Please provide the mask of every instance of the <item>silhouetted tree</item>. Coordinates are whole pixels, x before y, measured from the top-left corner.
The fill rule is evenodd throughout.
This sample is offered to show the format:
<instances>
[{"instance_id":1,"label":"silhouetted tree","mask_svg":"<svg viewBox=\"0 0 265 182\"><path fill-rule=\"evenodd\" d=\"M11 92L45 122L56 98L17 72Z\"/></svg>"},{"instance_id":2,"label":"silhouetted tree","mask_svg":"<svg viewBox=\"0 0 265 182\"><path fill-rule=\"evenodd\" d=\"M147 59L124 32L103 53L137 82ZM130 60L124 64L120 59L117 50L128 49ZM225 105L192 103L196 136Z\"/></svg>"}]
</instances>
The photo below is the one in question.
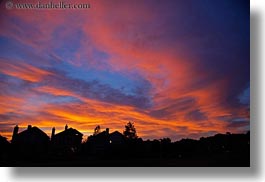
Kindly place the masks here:
<instances>
[{"instance_id":1,"label":"silhouetted tree","mask_svg":"<svg viewBox=\"0 0 265 182\"><path fill-rule=\"evenodd\" d=\"M133 123L132 122L128 122L125 126L125 129L123 133L126 138L131 139L137 139L138 137L136 133L136 128L135 128Z\"/></svg>"},{"instance_id":2,"label":"silhouetted tree","mask_svg":"<svg viewBox=\"0 0 265 182\"><path fill-rule=\"evenodd\" d=\"M160 140L161 144L170 144L171 143L171 139L169 138L163 138L161 139Z\"/></svg>"},{"instance_id":3,"label":"silhouetted tree","mask_svg":"<svg viewBox=\"0 0 265 182\"><path fill-rule=\"evenodd\" d=\"M95 136L101 132L100 126L98 126L100 125L96 126L94 130L94 134L93 135Z\"/></svg>"}]
</instances>

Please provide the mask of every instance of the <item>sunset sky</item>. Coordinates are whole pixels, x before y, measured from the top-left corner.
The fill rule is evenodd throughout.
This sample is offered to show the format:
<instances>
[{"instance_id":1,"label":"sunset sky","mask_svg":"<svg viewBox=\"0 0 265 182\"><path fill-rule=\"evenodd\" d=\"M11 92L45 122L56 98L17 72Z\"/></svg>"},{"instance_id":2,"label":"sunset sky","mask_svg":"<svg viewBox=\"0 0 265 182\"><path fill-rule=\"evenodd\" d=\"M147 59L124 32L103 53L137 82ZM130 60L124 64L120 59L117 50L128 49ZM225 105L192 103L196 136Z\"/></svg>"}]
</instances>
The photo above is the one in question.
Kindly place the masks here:
<instances>
[{"instance_id":1,"label":"sunset sky","mask_svg":"<svg viewBox=\"0 0 265 182\"><path fill-rule=\"evenodd\" d=\"M240 0L165 0L141 0L136 1L122 0L91 0L87 1L79 0L71 0L72 3L90 3L90 9L40 10L5 9L5 1L1 3L0 16L0 135L10 138L15 125L19 125L21 131L25 129L28 124L39 127L50 136L52 127L56 127L56 132L63 130L65 124L78 130L86 136L91 135L96 126L100 125L102 129L109 128L111 133L116 130L123 132L125 124L129 121L134 122L138 135L144 139L149 139L169 137L174 141L183 138L198 138L226 132L236 133L249 131L250 125L249 111L250 95L250 24L249 1Z\"/></svg>"}]
</instances>

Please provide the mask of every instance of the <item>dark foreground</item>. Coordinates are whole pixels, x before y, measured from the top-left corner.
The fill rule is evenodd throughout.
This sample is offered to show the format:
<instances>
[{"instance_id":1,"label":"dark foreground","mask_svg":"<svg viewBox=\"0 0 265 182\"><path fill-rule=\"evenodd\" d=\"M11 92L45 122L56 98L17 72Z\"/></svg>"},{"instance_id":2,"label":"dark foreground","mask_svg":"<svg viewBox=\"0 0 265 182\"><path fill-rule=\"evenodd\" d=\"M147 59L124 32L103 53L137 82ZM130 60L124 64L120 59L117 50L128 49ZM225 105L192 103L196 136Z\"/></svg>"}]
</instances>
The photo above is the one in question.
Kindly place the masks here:
<instances>
[{"instance_id":1,"label":"dark foreground","mask_svg":"<svg viewBox=\"0 0 265 182\"><path fill-rule=\"evenodd\" d=\"M34 166L39 167L43 166L66 167L74 166L87 167L99 167L103 166L110 167L250 167L250 152L249 133L245 134L219 134L212 137L202 138L199 140L183 139L180 141L172 143L169 139L156 140L150 141L144 141L140 140L128 141L125 144L113 146L109 144L107 148L95 148L88 142L82 144L77 151L70 151L65 149L60 151L56 150L52 147L47 148L41 152L32 148L23 150L15 146L9 145L9 148L3 148L3 144L1 147L1 151L0 166Z\"/></svg>"},{"instance_id":2,"label":"dark foreground","mask_svg":"<svg viewBox=\"0 0 265 182\"><path fill-rule=\"evenodd\" d=\"M162 158L161 159L157 158L145 158L123 159L109 159L87 158L81 158L52 161L22 161L24 160L13 161L9 164L5 164L4 166L33 167L88 167L250 167L249 161L243 158L243 156L232 158L224 155L222 156L216 156L201 158L190 158L182 159L170 158L166 159Z\"/></svg>"}]
</instances>

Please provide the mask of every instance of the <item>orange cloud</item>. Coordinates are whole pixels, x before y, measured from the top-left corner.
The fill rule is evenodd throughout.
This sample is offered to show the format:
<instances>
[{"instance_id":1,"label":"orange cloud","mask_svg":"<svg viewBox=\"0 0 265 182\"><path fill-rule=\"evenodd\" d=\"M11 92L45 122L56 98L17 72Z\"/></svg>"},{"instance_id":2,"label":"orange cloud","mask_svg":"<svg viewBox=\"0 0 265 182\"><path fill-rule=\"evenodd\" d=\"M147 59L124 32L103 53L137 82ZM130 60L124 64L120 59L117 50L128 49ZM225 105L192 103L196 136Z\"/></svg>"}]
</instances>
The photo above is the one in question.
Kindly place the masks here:
<instances>
[{"instance_id":1,"label":"orange cloud","mask_svg":"<svg viewBox=\"0 0 265 182\"><path fill-rule=\"evenodd\" d=\"M49 72L38 68L22 62L23 61L17 61L12 63L11 61L0 59L0 72L5 74L8 75L16 77L20 79L32 82L36 82L40 81L43 77L47 75L51 75L52 73Z\"/></svg>"}]
</instances>

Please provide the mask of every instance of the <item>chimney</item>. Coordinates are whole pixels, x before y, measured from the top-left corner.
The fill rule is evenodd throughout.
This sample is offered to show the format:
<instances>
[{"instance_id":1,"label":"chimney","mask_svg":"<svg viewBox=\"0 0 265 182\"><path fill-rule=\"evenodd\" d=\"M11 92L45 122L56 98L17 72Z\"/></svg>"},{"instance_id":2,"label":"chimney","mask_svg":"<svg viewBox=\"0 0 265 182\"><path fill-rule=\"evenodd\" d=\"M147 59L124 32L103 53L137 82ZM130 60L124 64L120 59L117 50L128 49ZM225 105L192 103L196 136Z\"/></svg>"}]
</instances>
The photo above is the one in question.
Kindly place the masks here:
<instances>
[{"instance_id":1,"label":"chimney","mask_svg":"<svg viewBox=\"0 0 265 182\"><path fill-rule=\"evenodd\" d=\"M52 141L55 135L55 127L54 128L53 126L52 131L51 139Z\"/></svg>"},{"instance_id":2,"label":"chimney","mask_svg":"<svg viewBox=\"0 0 265 182\"><path fill-rule=\"evenodd\" d=\"M109 128L106 128L106 133L108 136L109 132Z\"/></svg>"},{"instance_id":3,"label":"chimney","mask_svg":"<svg viewBox=\"0 0 265 182\"><path fill-rule=\"evenodd\" d=\"M32 128L31 124L30 126L29 124L27 129L30 130Z\"/></svg>"},{"instance_id":4,"label":"chimney","mask_svg":"<svg viewBox=\"0 0 265 182\"><path fill-rule=\"evenodd\" d=\"M12 142L14 142L18 133L19 129L18 125L17 124L14 128L12 138Z\"/></svg>"},{"instance_id":5,"label":"chimney","mask_svg":"<svg viewBox=\"0 0 265 182\"><path fill-rule=\"evenodd\" d=\"M66 131L68 129L68 125L66 123L65 128Z\"/></svg>"}]
</instances>

